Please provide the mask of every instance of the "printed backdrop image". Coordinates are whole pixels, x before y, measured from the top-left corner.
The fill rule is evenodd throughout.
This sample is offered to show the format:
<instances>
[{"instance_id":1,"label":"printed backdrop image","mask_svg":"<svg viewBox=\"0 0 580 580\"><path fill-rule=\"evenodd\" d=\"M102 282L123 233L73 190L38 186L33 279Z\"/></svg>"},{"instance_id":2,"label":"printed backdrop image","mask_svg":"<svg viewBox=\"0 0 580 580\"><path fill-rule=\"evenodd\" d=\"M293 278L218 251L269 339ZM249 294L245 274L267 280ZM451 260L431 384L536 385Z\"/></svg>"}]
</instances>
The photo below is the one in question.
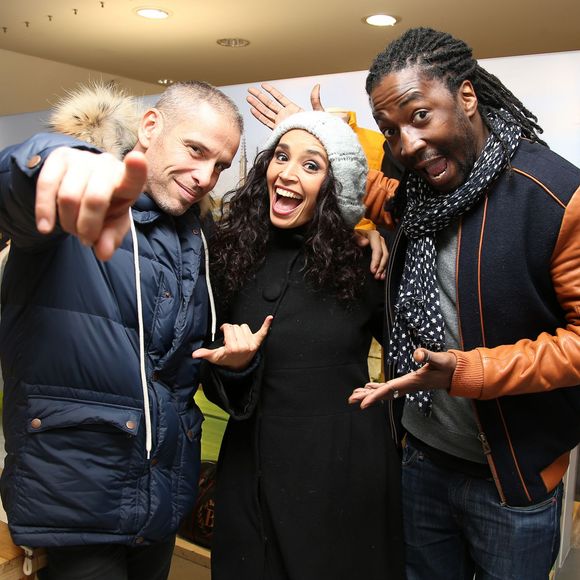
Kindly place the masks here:
<instances>
[{"instance_id":1,"label":"printed backdrop image","mask_svg":"<svg viewBox=\"0 0 580 580\"><path fill-rule=\"evenodd\" d=\"M580 51L558 53L486 59L480 61L481 66L497 76L539 119L539 123L545 130L543 137L552 149L580 167ZM377 131L364 88L367 70L344 73L267 81L303 108L311 109L309 98L312 87L318 82L321 86L321 99L324 106L348 109L356 112L358 126ZM245 119L245 134L239 151L231 168L223 173L213 195L218 199L227 191L235 187L251 166L256 155L266 140L269 130L258 122L251 114L246 99L248 86L259 86L259 82L225 86L220 88L236 102ZM45 129L48 111L0 117L0 148L21 141L34 133ZM151 106L155 103L157 96L143 97L144 105ZM63 87L64 92L72 87Z\"/></svg>"}]
</instances>

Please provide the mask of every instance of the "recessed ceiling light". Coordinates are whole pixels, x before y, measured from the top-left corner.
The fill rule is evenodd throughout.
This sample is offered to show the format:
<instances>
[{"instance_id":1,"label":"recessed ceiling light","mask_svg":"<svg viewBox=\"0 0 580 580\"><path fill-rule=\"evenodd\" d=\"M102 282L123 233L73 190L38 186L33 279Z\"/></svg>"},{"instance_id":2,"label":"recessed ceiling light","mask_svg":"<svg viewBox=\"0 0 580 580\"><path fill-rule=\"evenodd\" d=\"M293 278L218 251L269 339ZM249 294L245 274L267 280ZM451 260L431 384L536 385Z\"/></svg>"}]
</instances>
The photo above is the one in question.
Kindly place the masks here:
<instances>
[{"instance_id":1,"label":"recessed ceiling light","mask_svg":"<svg viewBox=\"0 0 580 580\"><path fill-rule=\"evenodd\" d=\"M175 81L172 79L158 79L157 83L161 85L166 86L172 85Z\"/></svg>"},{"instance_id":2,"label":"recessed ceiling light","mask_svg":"<svg viewBox=\"0 0 580 580\"><path fill-rule=\"evenodd\" d=\"M250 43L250 41L240 38L223 38L215 41L221 46L236 48L247 47Z\"/></svg>"},{"instance_id":3,"label":"recessed ceiling light","mask_svg":"<svg viewBox=\"0 0 580 580\"><path fill-rule=\"evenodd\" d=\"M374 14L376 15L371 15L363 19L363 21L370 25L382 27L387 26L392 26L397 23L397 19L392 16L384 14Z\"/></svg>"},{"instance_id":4,"label":"recessed ceiling light","mask_svg":"<svg viewBox=\"0 0 580 580\"><path fill-rule=\"evenodd\" d=\"M147 7L142 7L144 8L139 8L135 10L138 15L145 18L150 19L165 19L169 17L169 12L165 10L157 8Z\"/></svg>"}]
</instances>

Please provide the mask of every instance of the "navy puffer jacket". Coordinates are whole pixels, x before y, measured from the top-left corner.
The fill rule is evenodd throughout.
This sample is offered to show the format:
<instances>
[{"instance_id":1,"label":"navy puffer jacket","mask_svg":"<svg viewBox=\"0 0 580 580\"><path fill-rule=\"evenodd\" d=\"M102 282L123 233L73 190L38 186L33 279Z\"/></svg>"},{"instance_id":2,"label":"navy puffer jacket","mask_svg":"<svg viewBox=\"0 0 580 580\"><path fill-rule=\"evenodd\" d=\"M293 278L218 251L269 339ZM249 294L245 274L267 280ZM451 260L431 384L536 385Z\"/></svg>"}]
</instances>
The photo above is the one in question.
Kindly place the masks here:
<instances>
[{"instance_id":1,"label":"navy puffer jacket","mask_svg":"<svg viewBox=\"0 0 580 580\"><path fill-rule=\"evenodd\" d=\"M113 543L140 545L163 540L175 532L182 517L193 507L197 486L202 415L192 399L198 383L198 363L190 354L203 343L208 323L208 298L199 217L194 209L178 219L161 212L150 198L142 194L132 211L138 241L145 350L146 398L141 381L133 242L130 233L109 262L98 261L91 249L83 246L76 238L57 231L51 236L38 235L34 223L35 180L39 167L28 169L35 154L44 158L57 146L89 147L62 135L43 134L0 154L0 228L12 238L12 245L2 284L2 317L0 327L0 353L5 384L3 416L7 455L0 490L15 543L32 547ZM146 449L146 415L151 419L152 450L148 459Z\"/></svg>"}]
</instances>

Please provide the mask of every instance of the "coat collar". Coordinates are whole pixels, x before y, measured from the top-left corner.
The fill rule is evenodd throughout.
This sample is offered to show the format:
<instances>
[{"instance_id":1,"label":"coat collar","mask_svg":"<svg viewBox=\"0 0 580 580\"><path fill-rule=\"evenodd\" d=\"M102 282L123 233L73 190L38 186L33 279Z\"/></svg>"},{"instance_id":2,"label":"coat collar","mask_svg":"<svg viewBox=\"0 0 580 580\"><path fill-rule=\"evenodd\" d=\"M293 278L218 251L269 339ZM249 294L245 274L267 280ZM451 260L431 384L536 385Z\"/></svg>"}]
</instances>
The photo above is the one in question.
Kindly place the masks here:
<instances>
[{"instance_id":1,"label":"coat collar","mask_svg":"<svg viewBox=\"0 0 580 580\"><path fill-rule=\"evenodd\" d=\"M154 200L145 193L142 193L132 207L132 213L134 221L140 224L147 224L155 222L158 219L165 214L157 205ZM200 211L197 203L184 214L178 218L181 221L189 222L199 215Z\"/></svg>"}]
</instances>

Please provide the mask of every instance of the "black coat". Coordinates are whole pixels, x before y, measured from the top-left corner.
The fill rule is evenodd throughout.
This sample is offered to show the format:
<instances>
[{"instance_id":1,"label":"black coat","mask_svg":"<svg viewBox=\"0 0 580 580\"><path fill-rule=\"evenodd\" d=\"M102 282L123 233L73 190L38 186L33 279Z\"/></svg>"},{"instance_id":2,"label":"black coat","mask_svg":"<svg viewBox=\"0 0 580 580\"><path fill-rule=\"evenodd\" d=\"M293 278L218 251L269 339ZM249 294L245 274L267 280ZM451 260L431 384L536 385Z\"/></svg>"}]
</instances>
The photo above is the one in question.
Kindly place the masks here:
<instances>
[{"instance_id":1,"label":"black coat","mask_svg":"<svg viewBox=\"0 0 580 580\"><path fill-rule=\"evenodd\" d=\"M235 301L228 320L233 323L248 323L255 332L281 299L263 350L260 368L240 381L232 374L212 367L204 386L208 397L231 414L219 457L215 528L212 549L212 580L310 580L397 579L403 577L403 556L399 493L399 459L390 434L384 404L362 411L346 402L353 389L368 382L367 356L373 333L381 339L383 300L382 285L369 277L362 296L347 310L333 298L310 289L303 279L301 245L289 232L275 238L262 268ZM286 272L292 262L289 284L285 287Z\"/></svg>"}]
</instances>

